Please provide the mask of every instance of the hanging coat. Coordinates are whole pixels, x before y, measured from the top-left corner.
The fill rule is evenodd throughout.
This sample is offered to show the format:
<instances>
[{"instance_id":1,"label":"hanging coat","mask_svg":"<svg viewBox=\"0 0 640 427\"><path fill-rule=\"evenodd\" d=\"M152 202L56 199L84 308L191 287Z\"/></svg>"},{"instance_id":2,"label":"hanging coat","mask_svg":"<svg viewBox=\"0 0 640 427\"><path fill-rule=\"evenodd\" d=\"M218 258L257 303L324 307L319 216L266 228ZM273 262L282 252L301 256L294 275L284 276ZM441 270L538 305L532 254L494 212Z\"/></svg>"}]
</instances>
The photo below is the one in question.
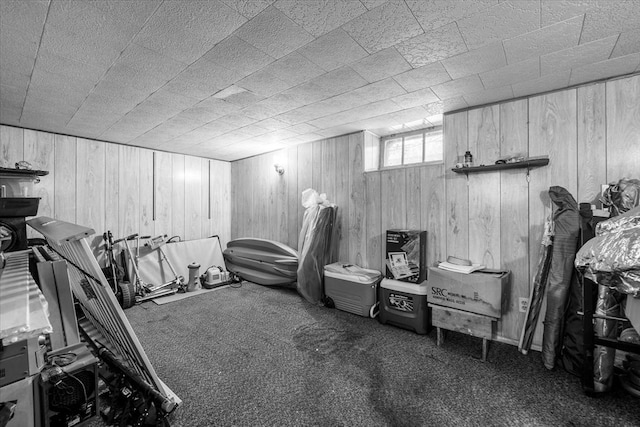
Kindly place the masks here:
<instances>
[{"instance_id":1,"label":"hanging coat","mask_svg":"<svg viewBox=\"0 0 640 427\"><path fill-rule=\"evenodd\" d=\"M578 205L574 198L565 188L558 186L552 186L549 190L549 196L557 208L554 213L554 233L553 250L547 285L547 306L545 316L542 349L542 358L546 368L551 369L555 368L556 357L560 355L562 341L561 336L565 310L567 303L571 280L574 270L574 262L576 254L580 228L580 221Z\"/></svg>"}]
</instances>

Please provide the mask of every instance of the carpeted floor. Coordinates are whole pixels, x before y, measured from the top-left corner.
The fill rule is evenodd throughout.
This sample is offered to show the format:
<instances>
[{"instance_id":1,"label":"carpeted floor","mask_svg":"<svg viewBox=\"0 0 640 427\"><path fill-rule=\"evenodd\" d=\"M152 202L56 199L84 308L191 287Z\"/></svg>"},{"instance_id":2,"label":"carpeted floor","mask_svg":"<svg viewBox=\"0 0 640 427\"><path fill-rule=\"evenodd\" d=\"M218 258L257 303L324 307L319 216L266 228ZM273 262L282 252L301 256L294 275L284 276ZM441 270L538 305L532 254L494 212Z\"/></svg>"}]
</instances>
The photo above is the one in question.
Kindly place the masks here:
<instances>
[{"instance_id":1,"label":"carpeted floor","mask_svg":"<svg viewBox=\"0 0 640 427\"><path fill-rule=\"evenodd\" d=\"M620 387L595 399L582 393L579 379L561 370L547 371L540 360L540 353L533 351L524 357L514 346L491 343L487 362L480 361L482 340L450 332L443 346L435 346L435 330L425 336L380 323L376 320L309 304L293 290L266 287L244 282L240 288L227 288L161 306L148 302L130 309L126 313L160 378L183 399L183 404L171 417L172 426L583 426L640 426L640 400L627 394Z\"/></svg>"}]
</instances>

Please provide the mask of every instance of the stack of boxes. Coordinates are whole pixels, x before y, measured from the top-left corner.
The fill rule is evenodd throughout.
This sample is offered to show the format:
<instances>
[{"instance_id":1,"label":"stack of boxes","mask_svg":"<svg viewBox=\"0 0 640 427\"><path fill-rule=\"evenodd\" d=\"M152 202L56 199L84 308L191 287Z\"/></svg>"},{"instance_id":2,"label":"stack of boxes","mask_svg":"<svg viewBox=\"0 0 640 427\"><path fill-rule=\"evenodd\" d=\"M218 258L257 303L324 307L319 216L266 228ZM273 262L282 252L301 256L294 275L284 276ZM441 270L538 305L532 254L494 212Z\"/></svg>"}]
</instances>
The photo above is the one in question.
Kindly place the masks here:
<instances>
[{"instance_id":1,"label":"stack of boxes","mask_svg":"<svg viewBox=\"0 0 640 427\"><path fill-rule=\"evenodd\" d=\"M389 324L414 331L419 334L427 334L430 329L430 317L427 306L427 297L428 289L426 281L427 272L426 257L426 231L414 230L388 230L386 236L386 274L380 285L378 299L380 303L379 321L384 324Z\"/></svg>"}]
</instances>

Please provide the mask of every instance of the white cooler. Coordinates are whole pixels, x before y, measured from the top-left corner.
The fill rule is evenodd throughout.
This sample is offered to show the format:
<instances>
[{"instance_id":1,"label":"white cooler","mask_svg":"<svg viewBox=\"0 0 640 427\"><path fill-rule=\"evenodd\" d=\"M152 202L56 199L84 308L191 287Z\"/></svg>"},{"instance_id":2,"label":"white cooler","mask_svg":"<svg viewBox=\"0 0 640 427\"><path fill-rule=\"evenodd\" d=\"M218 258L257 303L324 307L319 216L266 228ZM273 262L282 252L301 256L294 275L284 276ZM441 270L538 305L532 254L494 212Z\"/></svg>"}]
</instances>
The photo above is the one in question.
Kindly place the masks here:
<instances>
[{"instance_id":1,"label":"white cooler","mask_svg":"<svg viewBox=\"0 0 640 427\"><path fill-rule=\"evenodd\" d=\"M367 317L374 317L377 313L377 286L381 279L381 274L379 271L367 269L351 264L337 262L324 267L324 288L326 297L332 301L336 308L345 311Z\"/></svg>"}]
</instances>

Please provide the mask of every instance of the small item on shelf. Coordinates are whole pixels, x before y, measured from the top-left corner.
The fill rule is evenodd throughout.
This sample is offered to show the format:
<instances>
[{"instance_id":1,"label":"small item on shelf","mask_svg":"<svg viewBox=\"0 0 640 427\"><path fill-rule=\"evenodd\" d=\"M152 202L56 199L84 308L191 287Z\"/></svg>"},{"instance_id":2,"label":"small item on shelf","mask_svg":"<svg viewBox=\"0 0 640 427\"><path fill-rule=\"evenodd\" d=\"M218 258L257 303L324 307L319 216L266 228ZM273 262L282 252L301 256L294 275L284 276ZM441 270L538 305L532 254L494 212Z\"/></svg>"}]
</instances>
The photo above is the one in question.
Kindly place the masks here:
<instances>
[{"instance_id":1,"label":"small item on shelf","mask_svg":"<svg viewBox=\"0 0 640 427\"><path fill-rule=\"evenodd\" d=\"M464 165L465 167L469 167L473 166L473 157L470 151L466 151L464 157Z\"/></svg>"}]
</instances>

